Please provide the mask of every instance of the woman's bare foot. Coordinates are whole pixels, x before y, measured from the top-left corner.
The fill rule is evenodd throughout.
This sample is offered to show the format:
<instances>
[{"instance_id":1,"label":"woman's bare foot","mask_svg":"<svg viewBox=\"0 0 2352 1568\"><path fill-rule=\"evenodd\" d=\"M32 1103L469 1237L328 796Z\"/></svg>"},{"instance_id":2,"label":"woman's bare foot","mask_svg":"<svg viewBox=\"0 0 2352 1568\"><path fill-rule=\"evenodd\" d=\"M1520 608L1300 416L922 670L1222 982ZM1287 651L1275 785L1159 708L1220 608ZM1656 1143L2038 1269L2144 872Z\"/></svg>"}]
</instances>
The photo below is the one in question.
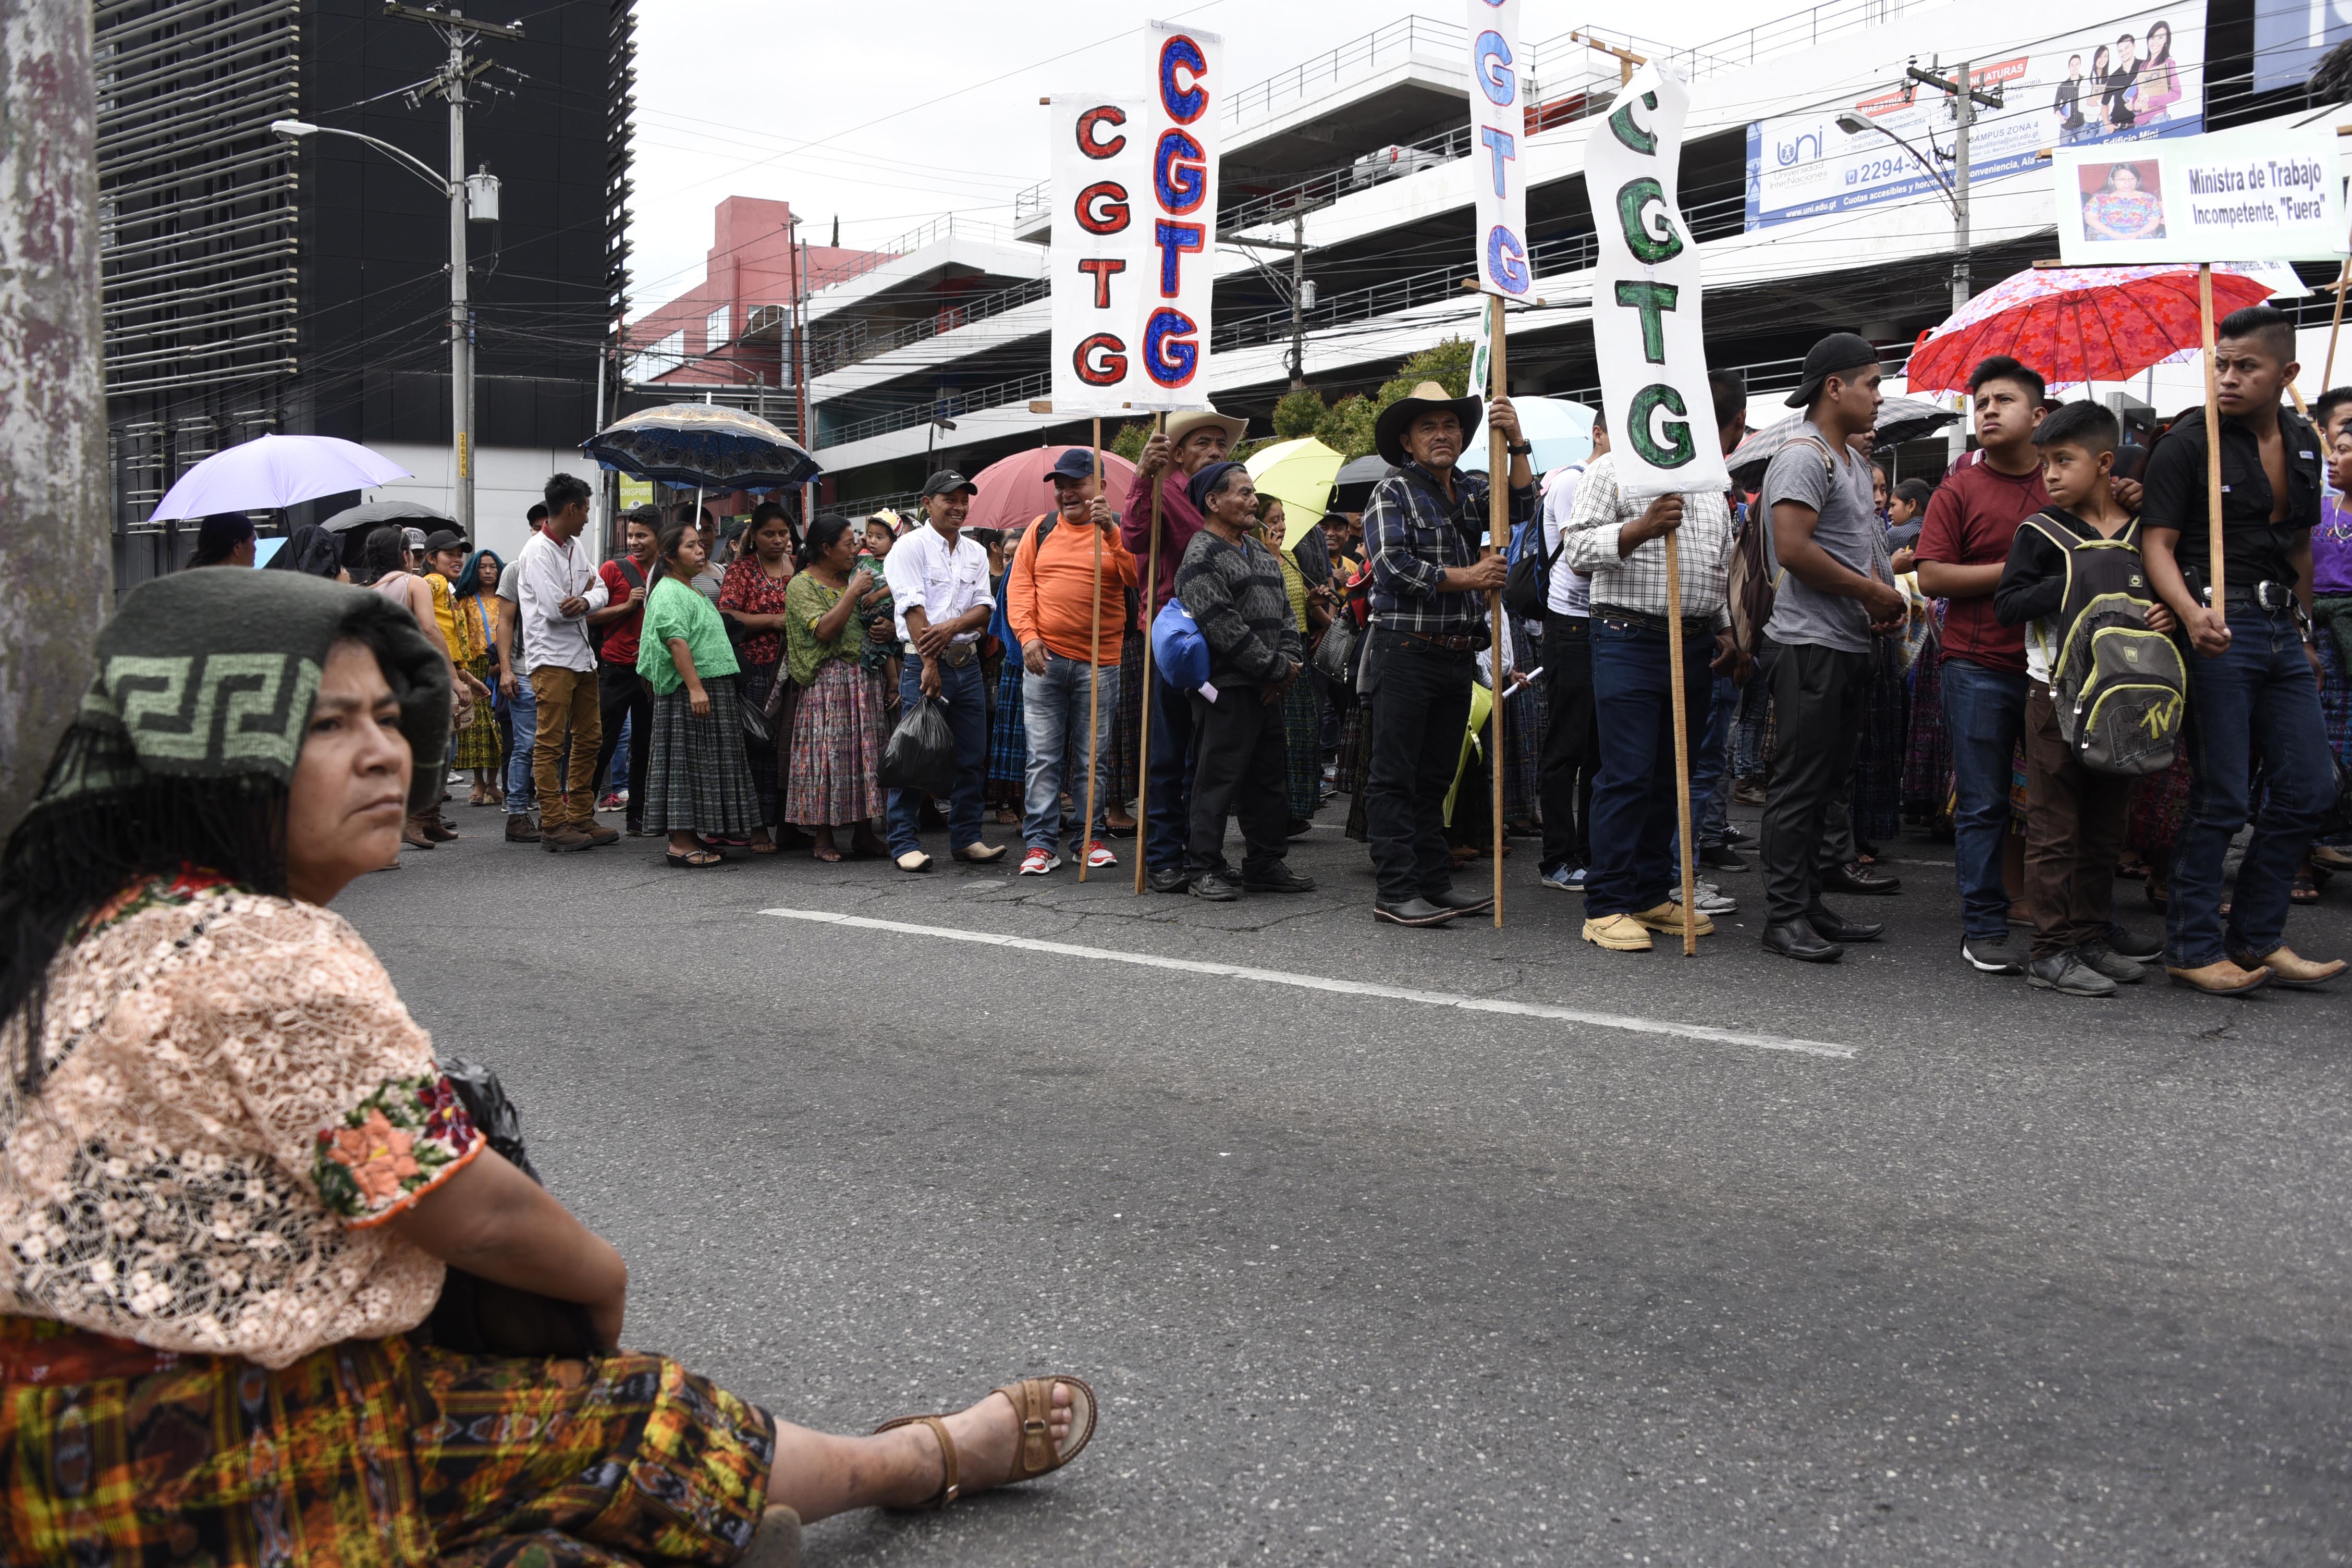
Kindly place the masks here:
<instances>
[{"instance_id":1,"label":"woman's bare foot","mask_svg":"<svg viewBox=\"0 0 2352 1568\"><path fill-rule=\"evenodd\" d=\"M958 1456L958 1497L967 1497L1000 1485L1011 1475L1022 1436L1017 1413L1007 1395L993 1392L979 1403L944 1419ZM909 1465L910 1480L904 1492L888 1498L886 1506L918 1507L938 1496L944 1473L937 1436L928 1424L915 1423L884 1435L907 1440L915 1461ZM1072 1422L1072 1394L1067 1384L1056 1382L1052 1390L1052 1414L1048 1421L1048 1437L1057 1451L1067 1439Z\"/></svg>"}]
</instances>

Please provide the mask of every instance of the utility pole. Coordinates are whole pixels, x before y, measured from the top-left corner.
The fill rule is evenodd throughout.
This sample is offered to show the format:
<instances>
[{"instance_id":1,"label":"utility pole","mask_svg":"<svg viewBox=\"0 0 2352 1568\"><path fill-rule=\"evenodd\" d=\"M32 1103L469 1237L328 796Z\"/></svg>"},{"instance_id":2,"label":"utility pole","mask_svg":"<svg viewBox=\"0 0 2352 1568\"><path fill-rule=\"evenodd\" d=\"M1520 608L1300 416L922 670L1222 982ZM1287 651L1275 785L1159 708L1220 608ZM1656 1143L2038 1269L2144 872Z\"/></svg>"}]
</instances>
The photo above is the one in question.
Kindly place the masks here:
<instances>
[{"instance_id":1,"label":"utility pole","mask_svg":"<svg viewBox=\"0 0 2352 1568\"><path fill-rule=\"evenodd\" d=\"M1304 212L1294 215L1294 244L1292 251L1291 307L1292 329L1291 367L1291 387L1294 391L1305 388L1304 365Z\"/></svg>"},{"instance_id":2,"label":"utility pole","mask_svg":"<svg viewBox=\"0 0 2352 1568\"><path fill-rule=\"evenodd\" d=\"M795 214L788 218L788 235L793 304L793 323L790 372L795 389L796 437L803 451L811 449L804 356L805 321L803 297L803 270L802 244L796 239L799 219ZM804 481L802 488L803 538L814 525L814 484Z\"/></svg>"},{"instance_id":3,"label":"utility pole","mask_svg":"<svg viewBox=\"0 0 2352 1568\"><path fill-rule=\"evenodd\" d=\"M1951 287L1952 311L1956 315L1972 298L1969 211L1970 134L1977 107L2000 110L2005 106L2001 89L1979 89L1973 85L1972 62L1963 61L1951 79L1909 64L1906 75L1910 81L1937 89L1954 99L1955 123L1954 177L1951 183L1955 225L1955 252ZM1954 462L1966 452L1968 422L1964 419L1950 427L1948 451Z\"/></svg>"},{"instance_id":4,"label":"utility pole","mask_svg":"<svg viewBox=\"0 0 2352 1568\"><path fill-rule=\"evenodd\" d=\"M520 23L503 26L473 20L456 10L427 9L389 0L382 12L386 17L427 23L442 34L448 50L446 67L418 96L440 95L447 101L449 119L447 180L449 245L453 441L453 510L458 532L470 542L475 537L473 326L469 293L468 205L472 184L466 174L465 110L467 86L490 67L491 61L472 59L467 53L468 41L477 35L515 41L523 36ZM495 205L495 183L485 174L487 199Z\"/></svg>"},{"instance_id":5,"label":"utility pole","mask_svg":"<svg viewBox=\"0 0 2352 1568\"><path fill-rule=\"evenodd\" d=\"M0 79L8 85L7 133L0 138L0 342L9 345L6 393L0 395L0 516L8 543L0 552L0 836L11 830L39 791L57 740L72 720L91 676L91 638L113 604L100 281L91 5L84 0L0 0Z\"/></svg>"}]
</instances>

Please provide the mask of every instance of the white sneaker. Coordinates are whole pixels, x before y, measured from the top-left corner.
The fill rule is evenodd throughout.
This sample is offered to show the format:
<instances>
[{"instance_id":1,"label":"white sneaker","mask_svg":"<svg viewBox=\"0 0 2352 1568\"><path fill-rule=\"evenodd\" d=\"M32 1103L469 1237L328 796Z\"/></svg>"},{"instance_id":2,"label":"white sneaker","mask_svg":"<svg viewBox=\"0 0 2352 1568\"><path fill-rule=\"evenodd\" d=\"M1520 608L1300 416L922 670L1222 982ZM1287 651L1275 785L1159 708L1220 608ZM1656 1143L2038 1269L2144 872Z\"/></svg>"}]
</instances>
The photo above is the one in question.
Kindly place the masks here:
<instances>
[{"instance_id":1,"label":"white sneaker","mask_svg":"<svg viewBox=\"0 0 2352 1568\"><path fill-rule=\"evenodd\" d=\"M1708 916L1726 915L1738 912L1738 904L1736 900L1722 893L1716 883L1703 879L1694 879L1695 900L1700 912ZM1682 900L1681 888L1677 885L1670 889L1668 896L1670 901L1678 905Z\"/></svg>"}]
</instances>

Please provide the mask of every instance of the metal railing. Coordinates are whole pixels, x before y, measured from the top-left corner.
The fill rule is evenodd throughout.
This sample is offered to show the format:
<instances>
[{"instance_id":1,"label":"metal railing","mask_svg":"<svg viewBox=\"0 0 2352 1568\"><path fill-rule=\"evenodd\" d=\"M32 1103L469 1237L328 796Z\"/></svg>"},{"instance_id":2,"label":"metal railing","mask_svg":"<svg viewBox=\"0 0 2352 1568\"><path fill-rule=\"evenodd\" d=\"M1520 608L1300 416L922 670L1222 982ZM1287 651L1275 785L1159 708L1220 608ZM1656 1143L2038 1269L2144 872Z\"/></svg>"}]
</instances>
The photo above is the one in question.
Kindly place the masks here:
<instances>
[{"instance_id":1,"label":"metal railing","mask_svg":"<svg viewBox=\"0 0 2352 1568\"><path fill-rule=\"evenodd\" d=\"M1045 371L998 384L943 395L917 405L894 410L844 426L821 438L823 447L840 446L941 419L952 419L960 416L1042 397L1051 392L1052 374Z\"/></svg>"},{"instance_id":2,"label":"metal railing","mask_svg":"<svg viewBox=\"0 0 2352 1568\"><path fill-rule=\"evenodd\" d=\"M1362 321L1422 305L1464 297L1461 281L1475 273L1467 262L1430 269L1323 298L1301 317L1309 331ZM1221 351L1283 341L1292 333L1292 317L1287 308L1248 316L1218 318L1213 326L1212 347ZM1538 241L1530 247L1530 268L1536 275L1549 275L1591 266L1597 259L1597 239L1590 233ZM1745 216L1745 192L1684 209L1685 219L1701 243L1736 231L1722 226L1727 218Z\"/></svg>"},{"instance_id":3,"label":"metal railing","mask_svg":"<svg viewBox=\"0 0 2352 1568\"><path fill-rule=\"evenodd\" d=\"M956 306L943 306L930 315L884 333L873 333L869 323L859 322L842 331L811 339L809 374L818 376L1003 314L1050 295L1050 279L1040 277Z\"/></svg>"},{"instance_id":4,"label":"metal railing","mask_svg":"<svg viewBox=\"0 0 2352 1568\"><path fill-rule=\"evenodd\" d=\"M1469 35L1460 25L1410 15L1290 68L1224 96L1224 119L1234 124L1255 115L1271 114L1276 106L1304 98L1310 89L1421 54L1446 67L1459 67Z\"/></svg>"},{"instance_id":5,"label":"metal railing","mask_svg":"<svg viewBox=\"0 0 2352 1568\"><path fill-rule=\"evenodd\" d=\"M938 241L957 237L1000 240L1010 237L1002 226L971 219L950 213L931 220L845 262L821 268L812 265L806 285L810 294L853 280L894 259Z\"/></svg>"}]
</instances>

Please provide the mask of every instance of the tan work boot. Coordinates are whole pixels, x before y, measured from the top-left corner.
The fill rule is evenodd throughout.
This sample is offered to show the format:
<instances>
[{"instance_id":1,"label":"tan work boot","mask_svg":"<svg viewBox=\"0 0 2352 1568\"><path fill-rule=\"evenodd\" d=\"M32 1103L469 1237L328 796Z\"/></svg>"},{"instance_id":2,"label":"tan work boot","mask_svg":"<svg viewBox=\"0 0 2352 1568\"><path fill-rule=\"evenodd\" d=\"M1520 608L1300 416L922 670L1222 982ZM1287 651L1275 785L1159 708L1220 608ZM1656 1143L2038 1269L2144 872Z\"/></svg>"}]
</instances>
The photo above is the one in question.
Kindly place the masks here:
<instances>
[{"instance_id":1,"label":"tan work boot","mask_svg":"<svg viewBox=\"0 0 2352 1568\"><path fill-rule=\"evenodd\" d=\"M2242 953L2232 954L2232 960L2243 969L2267 968L2273 983L2294 988L2311 988L2323 984L2345 972L2347 963L2342 960L2316 962L2303 958L2283 944L2271 953L2259 957Z\"/></svg>"},{"instance_id":2,"label":"tan work boot","mask_svg":"<svg viewBox=\"0 0 2352 1568\"><path fill-rule=\"evenodd\" d=\"M1649 931L1641 921L1630 915L1617 914L1595 920L1587 920L1582 926L1582 938L1610 952L1646 952L1652 950L1653 944Z\"/></svg>"},{"instance_id":3,"label":"tan work boot","mask_svg":"<svg viewBox=\"0 0 2352 1568\"><path fill-rule=\"evenodd\" d=\"M1669 900L1629 917L1650 930L1680 937L1684 931L1685 912L1681 905ZM1709 917L1702 911L1696 915L1696 933L1702 936L1713 933L1715 928Z\"/></svg>"},{"instance_id":4,"label":"tan work boot","mask_svg":"<svg viewBox=\"0 0 2352 1568\"><path fill-rule=\"evenodd\" d=\"M2233 995L2252 992L2271 978L2271 970L2258 966L2250 970L2227 959L2206 965L2188 968L2167 965L2167 973L2176 984L2212 995Z\"/></svg>"}]
</instances>

